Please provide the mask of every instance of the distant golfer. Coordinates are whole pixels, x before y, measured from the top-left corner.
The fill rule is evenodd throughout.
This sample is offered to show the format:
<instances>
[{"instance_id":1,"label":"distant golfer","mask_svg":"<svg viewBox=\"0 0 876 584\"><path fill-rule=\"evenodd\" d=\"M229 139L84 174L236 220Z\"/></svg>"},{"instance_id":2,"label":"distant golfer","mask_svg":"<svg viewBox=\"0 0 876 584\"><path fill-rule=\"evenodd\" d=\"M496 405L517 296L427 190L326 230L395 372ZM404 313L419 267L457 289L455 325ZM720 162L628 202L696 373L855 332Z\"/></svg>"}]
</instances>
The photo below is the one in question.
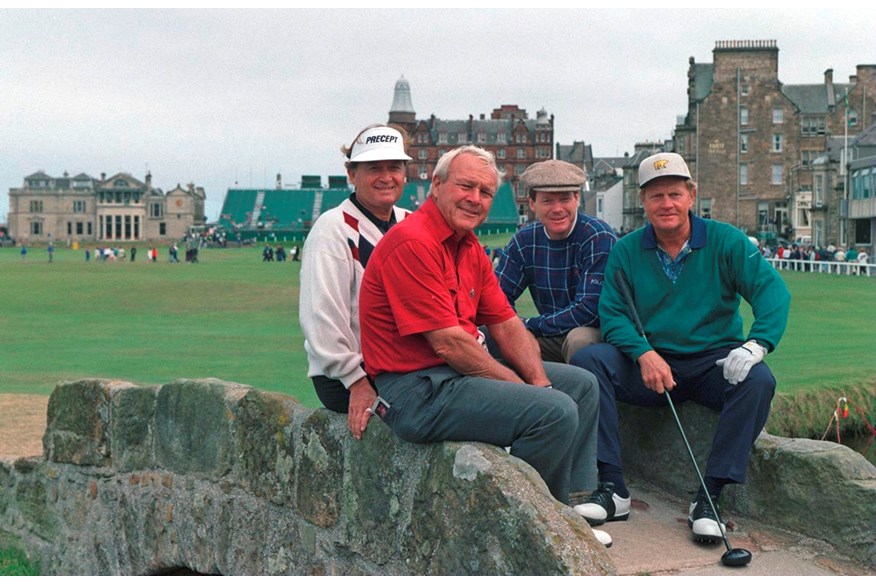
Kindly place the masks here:
<instances>
[{"instance_id":1,"label":"distant golfer","mask_svg":"<svg viewBox=\"0 0 876 584\"><path fill-rule=\"evenodd\" d=\"M395 206L402 194L406 178L406 162L412 159L405 153L406 135L394 128L382 125L372 125L359 132L350 146L342 148L348 177L355 190L346 201L320 215L306 239L301 267L300 318L309 365L308 372L320 400L329 410L348 414L348 425L355 438L360 439L371 415L367 410L375 401L376 393L365 373L360 346L359 307L359 291L365 267L376 244L392 226L410 213Z\"/></svg>"},{"instance_id":2,"label":"distant golfer","mask_svg":"<svg viewBox=\"0 0 876 584\"><path fill-rule=\"evenodd\" d=\"M777 347L786 326L791 298L785 284L743 232L728 224L699 218L691 213L697 188L683 159L678 154L662 153L646 158L639 167L640 197L650 224L620 239L610 254L599 309L603 337L608 344L591 345L578 352L570 362L595 373L601 389L598 449L599 487L586 502L575 509L594 525L630 517L630 497L622 472L616 400L643 406L666 406L664 391L670 391L675 402L692 400L721 413L704 477L709 495L716 502L725 484L744 483L751 447L766 422L777 382L762 358ZM688 522L696 539L721 542L721 531L701 487L690 505ZM647 339L639 334L614 276L621 270L629 284ZM753 307L754 323L746 336L739 311L740 295Z\"/></svg>"}]
</instances>

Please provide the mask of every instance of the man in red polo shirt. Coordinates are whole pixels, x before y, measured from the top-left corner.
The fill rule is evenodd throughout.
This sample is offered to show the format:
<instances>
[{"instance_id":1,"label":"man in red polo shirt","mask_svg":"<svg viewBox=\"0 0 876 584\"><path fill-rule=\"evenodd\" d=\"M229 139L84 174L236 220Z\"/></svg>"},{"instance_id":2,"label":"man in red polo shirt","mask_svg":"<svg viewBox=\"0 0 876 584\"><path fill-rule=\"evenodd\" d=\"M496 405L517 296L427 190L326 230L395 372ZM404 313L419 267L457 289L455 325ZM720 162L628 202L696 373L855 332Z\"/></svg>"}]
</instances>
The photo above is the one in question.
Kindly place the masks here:
<instances>
[{"instance_id":1,"label":"man in red polo shirt","mask_svg":"<svg viewBox=\"0 0 876 584\"><path fill-rule=\"evenodd\" d=\"M541 361L538 345L510 306L473 231L486 219L502 178L492 154L475 146L463 146L444 155L436 166L429 198L417 212L388 232L378 244L367 265L360 293L361 342L366 371L374 380L380 396L391 406L381 417L404 440L421 443L449 440L484 442L507 448L536 469L555 498L568 505L571 494L584 493L596 487L595 462L598 392L594 376L581 368ZM493 359L483 346L483 337L476 327L485 325L501 351L503 362ZM608 533L594 532L602 543L610 545Z\"/></svg>"}]
</instances>

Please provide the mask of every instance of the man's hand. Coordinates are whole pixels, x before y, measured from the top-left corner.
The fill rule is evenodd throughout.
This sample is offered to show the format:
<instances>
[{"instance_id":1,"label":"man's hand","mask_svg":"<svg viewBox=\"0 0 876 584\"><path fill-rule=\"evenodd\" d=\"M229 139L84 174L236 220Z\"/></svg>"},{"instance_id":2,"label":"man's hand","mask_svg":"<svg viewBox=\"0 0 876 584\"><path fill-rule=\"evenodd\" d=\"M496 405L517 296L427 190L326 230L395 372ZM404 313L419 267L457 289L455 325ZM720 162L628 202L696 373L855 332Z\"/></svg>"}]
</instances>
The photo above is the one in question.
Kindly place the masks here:
<instances>
[{"instance_id":1,"label":"man's hand","mask_svg":"<svg viewBox=\"0 0 876 584\"><path fill-rule=\"evenodd\" d=\"M366 428L369 420L372 413L368 410L373 404L377 396L367 377L363 377L351 385L349 389L350 393L348 416L348 426L355 439L360 440Z\"/></svg>"},{"instance_id":2,"label":"man's hand","mask_svg":"<svg viewBox=\"0 0 876 584\"><path fill-rule=\"evenodd\" d=\"M715 365L723 367L723 375L726 380L735 385L746 379L752 367L756 364L762 361L767 352L765 348L760 345L755 341L751 340L739 347L731 351L726 358L717 360Z\"/></svg>"},{"instance_id":3,"label":"man's hand","mask_svg":"<svg viewBox=\"0 0 876 584\"><path fill-rule=\"evenodd\" d=\"M655 350L650 350L638 357L638 361L644 385L651 390L661 394L666 390L670 390L674 388L676 384L669 366L663 358Z\"/></svg>"}]
</instances>

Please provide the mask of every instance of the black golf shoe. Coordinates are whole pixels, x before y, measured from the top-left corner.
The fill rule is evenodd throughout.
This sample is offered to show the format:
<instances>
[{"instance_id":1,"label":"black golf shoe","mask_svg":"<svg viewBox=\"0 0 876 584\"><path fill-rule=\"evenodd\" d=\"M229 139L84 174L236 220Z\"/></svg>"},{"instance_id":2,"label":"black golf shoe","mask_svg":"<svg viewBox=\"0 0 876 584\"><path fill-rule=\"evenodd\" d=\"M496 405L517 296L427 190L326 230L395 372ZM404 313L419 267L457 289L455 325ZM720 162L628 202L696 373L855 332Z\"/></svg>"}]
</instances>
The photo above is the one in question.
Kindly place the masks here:
<instances>
[{"instance_id":1,"label":"black golf shoe","mask_svg":"<svg viewBox=\"0 0 876 584\"><path fill-rule=\"evenodd\" d=\"M699 494L695 500L691 502L689 511L688 524L692 531L695 540L705 542L716 543L722 541L722 528L726 529L724 525L719 526L716 515L708 501L707 495ZM712 500L717 509L717 502L712 499Z\"/></svg>"},{"instance_id":2,"label":"black golf shoe","mask_svg":"<svg viewBox=\"0 0 876 584\"><path fill-rule=\"evenodd\" d=\"M614 484L610 482L599 483L597 490L590 494L584 503L574 506L574 511L586 519L591 526L601 525L608 521L625 521L629 518L631 497L622 498L614 492Z\"/></svg>"}]
</instances>

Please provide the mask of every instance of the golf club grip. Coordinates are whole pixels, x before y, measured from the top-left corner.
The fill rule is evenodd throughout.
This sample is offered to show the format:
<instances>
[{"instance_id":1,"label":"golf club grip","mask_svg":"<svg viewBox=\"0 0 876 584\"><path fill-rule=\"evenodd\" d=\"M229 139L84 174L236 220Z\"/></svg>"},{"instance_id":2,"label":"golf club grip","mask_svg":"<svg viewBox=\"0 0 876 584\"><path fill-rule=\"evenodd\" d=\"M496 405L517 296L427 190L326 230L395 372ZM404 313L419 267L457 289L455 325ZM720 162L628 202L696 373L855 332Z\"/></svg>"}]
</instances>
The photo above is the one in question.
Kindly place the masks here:
<instances>
[{"instance_id":1,"label":"golf club grip","mask_svg":"<svg viewBox=\"0 0 876 584\"><path fill-rule=\"evenodd\" d=\"M622 269L618 268L614 272L616 284L620 290L638 333L644 338L646 338L645 332L634 303L631 292L630 287L625 274Z\"/></svg>"}]
</instances>

